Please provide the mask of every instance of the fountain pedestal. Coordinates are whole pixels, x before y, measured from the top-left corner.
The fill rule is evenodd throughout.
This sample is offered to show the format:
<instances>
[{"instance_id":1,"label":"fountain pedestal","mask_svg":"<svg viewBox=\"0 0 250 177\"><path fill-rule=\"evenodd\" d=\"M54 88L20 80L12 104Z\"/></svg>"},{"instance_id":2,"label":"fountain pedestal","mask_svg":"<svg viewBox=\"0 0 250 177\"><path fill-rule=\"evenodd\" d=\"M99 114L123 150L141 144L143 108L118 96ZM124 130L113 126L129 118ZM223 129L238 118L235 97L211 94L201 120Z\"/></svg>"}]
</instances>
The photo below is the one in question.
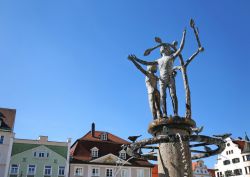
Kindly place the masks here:
<instances>
[{"instance_id":1,"label":"fountain pedestal","mask_svg":"<svg viewBox=\"0 0 250 177\"><path fill-rule=\"evenodd\" d=\"M191 119L187 119L176 116L169 118L162 118L154 120L149 126L148 131L151 134L155 137L164 136L174 135L180 141L164 143L159 143L158 160L158 177L192 177L192 168L191 155L189 145L189 141L185 140L186 141L181 141L181 137L190 135L191 131L191 127L195 127L195 122Z\"/></svg>"}]
</instances>

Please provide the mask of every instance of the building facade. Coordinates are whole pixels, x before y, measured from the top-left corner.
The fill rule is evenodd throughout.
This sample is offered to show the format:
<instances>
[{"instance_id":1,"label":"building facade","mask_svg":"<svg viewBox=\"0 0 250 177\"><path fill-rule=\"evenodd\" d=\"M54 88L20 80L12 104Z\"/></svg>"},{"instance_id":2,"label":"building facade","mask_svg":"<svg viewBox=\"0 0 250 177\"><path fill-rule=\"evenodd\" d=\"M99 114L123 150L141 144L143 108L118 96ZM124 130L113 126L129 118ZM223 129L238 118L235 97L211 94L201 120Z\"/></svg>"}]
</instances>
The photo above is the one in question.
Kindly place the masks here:
<instances>
[{"instance_id":1,"label":"building facade","mask_svg":"<svg viewBox=\"0 0 250 177\"><path fill-rule=\"evenodd\" d=\"M70 173L70 177L151 177L153 165L147 161L143 160L135 159L127 155L125 151L122 146L123 144L127 145L131 143L114 135L110 133L101 131L95 131L95 126L96 125L92 124L92 129L85 135L81 138L77 140L71 147Z\"/></svg>"},{"instance_id":2,"label":"building facade","mask_svg":"<svg viewBox=\"0 0 250 177\"><path fill-rule=\"evenodd\" d=\"M211 174L211 170L208 169L206 165L205 165L203 160L199 160L197 161L192 163L192 165L193 177L213 177L213 174Z\"/></svg>"},{"instance_id":3,"label":"building facade","mask_svg":"<svg viewBox=\"0 0 250 177\"><path fill-rule=\"evenodd\" d=\"M48 141L48 136L41 136L36 140L18 139L14 139L9 170L9 177L42 177L46 176L51 177L67 177L69 170L69 161L70 139L67 140L67 142L60 142Z\"/></svg>"},{"instance_id":4,"label":"building facade","mask_svg":"<svg viewBox=\"0 0 250 177\"><path fill-rule=\"evenodd\" d=\"M13 133L15 117L16 111L17 110L13 109L0 108L0 177L7 177L8 173L9 166L11 154L12 147L14 136L14 131Z\"/></svg>"},{"instance_id":5,"label":"building facade","mask_svg":"<svg viewBox=\"0 0 250 177\"><path fill-rule=\"evenodd\" d=\"M231 138L227 138L226 141L226 147L224 151L219 155L218 154L217 162L215 165L216 173L216 177L224 177L233 176L246 177L250 177L250 141L245 140L239 139L235 140Z\"/></svg>"}]
</instances>

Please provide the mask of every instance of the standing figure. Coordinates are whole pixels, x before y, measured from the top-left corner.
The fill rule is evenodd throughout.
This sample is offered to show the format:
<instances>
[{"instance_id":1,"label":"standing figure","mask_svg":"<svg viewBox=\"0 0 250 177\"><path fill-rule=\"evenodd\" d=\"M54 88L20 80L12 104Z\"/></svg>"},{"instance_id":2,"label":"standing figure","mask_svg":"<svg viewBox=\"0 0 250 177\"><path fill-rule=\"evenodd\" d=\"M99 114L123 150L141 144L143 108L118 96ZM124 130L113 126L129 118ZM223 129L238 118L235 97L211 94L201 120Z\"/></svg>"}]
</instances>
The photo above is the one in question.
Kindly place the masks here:
<instances>
[{"instance_id":1,"label":"standing figure","mask_svg":"<svg viewBox=\"0 0 250 177\"><path fill-rule=\"evenodd\" d=\"M162 57L154 61L150 62L139 59L134 55L130 55L129 57L133 60L145 65L158 65L159 70L160 74L159 82L160 90L160 101L162 109L163 115L163 117L167 117L166 93L166 91L167 87L169 90L172 102L174 115L178 117L178 100L176 94L175 79L173 73L174 73L174 69L173 65L176 58L181 52L184 46L186 33L186 30L184 30L180 47L178 50L174 51L171 50L170 46L163 43L160 45L160 52Z\"/></svg>"},{"instance_id":2,"label":"standing figure","mask_svg":"<svg viewBox=\"0 0 250 177\"><path fill-rule=\"evenodd\" d=\"M160 108L160 94L157 88L157 81L159 80L157 76L153 73L157 73L157 69L156 65L153 65L147 66L147 71L145 70L135 61L133 56L129 54L128 59L132 61L137 68L146 76L145 79L146 86L147 88L149 104L154 120L155 119L156 119L163 116L162 115Z\"/></svg>"}]
</instances>

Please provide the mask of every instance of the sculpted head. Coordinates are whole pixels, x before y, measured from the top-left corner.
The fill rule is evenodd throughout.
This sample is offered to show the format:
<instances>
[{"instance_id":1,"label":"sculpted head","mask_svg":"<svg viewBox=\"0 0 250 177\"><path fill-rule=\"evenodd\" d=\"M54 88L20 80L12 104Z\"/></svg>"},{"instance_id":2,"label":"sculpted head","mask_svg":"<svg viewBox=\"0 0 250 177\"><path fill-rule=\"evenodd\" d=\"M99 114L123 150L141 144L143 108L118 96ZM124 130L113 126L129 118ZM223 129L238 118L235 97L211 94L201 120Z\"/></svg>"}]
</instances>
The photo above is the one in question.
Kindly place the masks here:
<instances>
[{"instance_id":1,"label":"sculpted head","mask_svg":"<svg viewBox=\"0 0 250 177\"><path fill-rule=\"evenodd\" d=\"M153 73L156 73L157 71L157 66L155 65L148 65L147 67L147 71L149 71Z\"/></svg>"},{"instance_id":2,"label":"sculpted head","mask_svg":"<svg viewBox=\"0 0 250 177\"><path fill-rule=\"evenodd\" d=\"M162 56L165 55L169 56L169 54L170 56L173 52L170 47L171 46L166 45L162 45L160 48L160 52Z\"/></svg>"}]
</instances>

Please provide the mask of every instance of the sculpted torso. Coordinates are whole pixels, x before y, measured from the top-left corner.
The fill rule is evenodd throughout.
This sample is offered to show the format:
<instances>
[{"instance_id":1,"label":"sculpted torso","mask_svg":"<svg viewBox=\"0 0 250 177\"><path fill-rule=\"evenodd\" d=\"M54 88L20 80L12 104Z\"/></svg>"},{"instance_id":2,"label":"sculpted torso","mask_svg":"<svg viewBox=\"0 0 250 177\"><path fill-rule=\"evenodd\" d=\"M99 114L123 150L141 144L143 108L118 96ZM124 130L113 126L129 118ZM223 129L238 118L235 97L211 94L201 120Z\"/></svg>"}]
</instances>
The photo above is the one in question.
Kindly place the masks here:
<instances>
[{"instance_id":1,"label":"sculpted torso","mask_svg":"<svg viewBox=\"0 0 250 177\"><path fill-rule=\"evenodd\" d=\"M163 81L169 81L172 76L173 70L173 65L174 59L170 56L164 56L159 59L155 61L157 61L160 74L160 80Z\"/></svg>"},{"instance_id":2,"label":"sculpted torso","mask_svg":"<svg viewBox=\"0 0 250 177\"><path fill-rule=\"evenodd\" d=\"M145 81L148 93L149 94L153 93L155 89L156 91L157 89L157 80L156 76L152 75L149 75L149 77L147 76L145 77Z\"/></svg>"}]
</instances>

